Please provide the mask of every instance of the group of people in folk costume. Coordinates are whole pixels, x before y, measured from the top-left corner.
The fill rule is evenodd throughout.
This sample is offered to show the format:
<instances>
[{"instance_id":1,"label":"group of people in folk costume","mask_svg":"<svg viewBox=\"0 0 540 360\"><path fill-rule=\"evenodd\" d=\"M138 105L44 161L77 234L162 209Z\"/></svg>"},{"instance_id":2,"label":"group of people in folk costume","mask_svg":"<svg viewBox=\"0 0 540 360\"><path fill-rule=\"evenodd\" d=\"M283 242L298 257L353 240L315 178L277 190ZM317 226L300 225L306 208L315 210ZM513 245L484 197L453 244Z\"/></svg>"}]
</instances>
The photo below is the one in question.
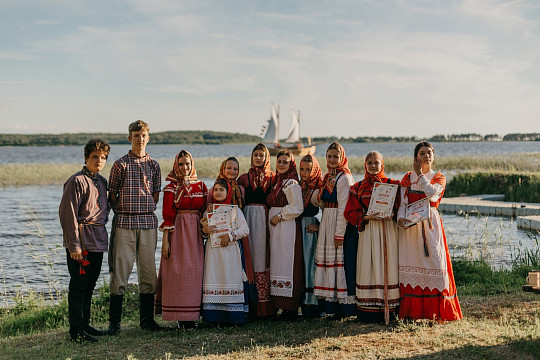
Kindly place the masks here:
<instances>
[{"instance_id":1,"label":"group of people in folk costume","mask_svg":"<svg viewBox=\"0 0 540 360\"><path fill-rule=\"evenodd\" d=\"M428 142L421 142L414 149L413 171L407 173L401 181L386 178L382 154L374 151L367 154L364 164L365 176L355 184L343 146L333 142L326 151L327 172L324 176L316 157L305 155L297 166L293 153L284 149L277 154L275 173L270 168L270 153L263 143L256 145L251 154L251 166L247 172L239 176L239 161L232 156L224 160L211 190L197 176L194 157L184 149L177 154L163 190L163 222L158 229L163 231L161 260L157 278L143 265L143 241L155 249L156 239L144 240L138 232L132 234L118 226L117 216L128 215L130 211L143 218L136 226L151 229L159 185L160 167L145 153L125 155L140 159L132 166L123 158L116 162L110 174L122 179L110 179L109 195L115 215L113 230L116 234L110 248L112 257L110 327L105 333L113 335L119 333L123 290L136 257L139 270L139 284L141 295L141 327L150 330L162 329L154 320L153 305L164 320L177 321L179 327L192 328L201 317L204 322L226 324L243 324L250 318L274 317L285 320L295 320L300 307L303 317L318 317L324 314L335 319L352 316L366 322L388 322L395 318L429 319L448 321L462 318L443 226L437 208L443 195L446 182L443 174L433 172L434 149ZM217 230L207 220L215 204L237 205L239 209L234 229L218 236L219 246L209 246L207 238ZM376 182L399 185L392 215L367 214L373 188ZM82 243L76 235L73 241L64 230L71 280L69 293L78 291L75 285L84 274L75 274L76 263L82 268L77 251ZM405 215L406 205L427 197L430 203L429 218L411 227ZM100 332L89 325L89 313L84 313L82 321L73 322L72 339L89 340ZM85 186L100 186L99 196L103 197L104 179L97 174L99 168L85 169L78 176L93 176L100 181L86 181ZM152 204L128 205L138 190L151 195ZM66 184L60 212L63 227L71 222L61 215L69 202L70 180ZM75 215L79 222L104 232L103 224L93 223ZM150 132L144 123L134 130ZM86 285L85 294L96 285L94 281ZM122 245L130 235L134 238L131 245ZM74 305L75 319L82 313ZM86 307L90 300L81 295L75 299L83 298ZM322 212L320 224L317 217L320 208ZM139 161L146 155L146 162Z\"/></svg>"},{"instance_id":2,"label":"group of people in folk costume","mask_svg":"<svg viewBox=\"0 0 540 360\"><path fill-rule=\"evenodd\" d=\"M326 314L337 319L352 316L367 322L388 322L394 318L432 319L443 321L456 320L462 317L454 281L445 235L437 208L444 191L445 177L431 169L435 151L428 142L422 142L415 147L413 169L400 181L387 178L384 172L384 162L381 153L369 152L364 160L365 174L362 181L354 183L343 147L337 143L331 144L326 153L327 173L323 176L317 159L310 155L303 157L297 165L293 154L285 149L277 154L275 173L270 170L270 155L265 145L259 144L252 150L250 171L239 176L239 162L232 156L223 162L218 178L210 191L197 179L193 158L187 151L181 151L177 156L164 194L162 263L160 267L157 308L165 320L178 320L182 326L193 327L202 313L202 321L235 324L243 324L250 314L260 317L275 316L280 319L291 320L296 319L300 306L303 317L314 317ZM243 210L236 229L221 239L221 247L207 246L203 257L203 240L212 230L205 222L201 230L200 221L213 204L234 204ZM378 213L366 215L375 182L400 185L392 216L382 216ZM430 218L408 228L404 210L406 205L426 196L430 202ZM178 221L191 216L189 224ZM316 218L322 208L321 222Z\"/></svg>"}]
</instances>

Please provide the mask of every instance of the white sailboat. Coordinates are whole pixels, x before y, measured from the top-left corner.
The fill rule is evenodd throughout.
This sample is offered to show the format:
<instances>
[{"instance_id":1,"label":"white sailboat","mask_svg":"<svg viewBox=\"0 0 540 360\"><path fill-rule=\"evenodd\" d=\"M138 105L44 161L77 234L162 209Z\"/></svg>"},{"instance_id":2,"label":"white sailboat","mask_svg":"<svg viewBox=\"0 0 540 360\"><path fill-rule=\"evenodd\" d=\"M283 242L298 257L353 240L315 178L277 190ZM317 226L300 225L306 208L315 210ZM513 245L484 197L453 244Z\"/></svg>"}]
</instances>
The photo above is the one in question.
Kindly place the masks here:
<instances>
[{"instance_id":1,"label":"white sailboat","mask_svg":"<svg viewBox=\"0 0 540 360\"><path fill-rule=\"evenodd\" d=\"M280 125L279 114L279 108L272 104L272 109L271 116L266 126L266 131L262 141L263 143L272 144L268 148L271 155L275 155L281 150L286 149L290 151L295 155L300 156L308 155L309 154L314 155L316 150L316 146L311 144L311 139L308 137L308 145L304 146L300 140L300 111L291 110L291 126L288 135L284 142L288 145L281 145L279 138L279 129Z\"/></svg>"}]
</instances>

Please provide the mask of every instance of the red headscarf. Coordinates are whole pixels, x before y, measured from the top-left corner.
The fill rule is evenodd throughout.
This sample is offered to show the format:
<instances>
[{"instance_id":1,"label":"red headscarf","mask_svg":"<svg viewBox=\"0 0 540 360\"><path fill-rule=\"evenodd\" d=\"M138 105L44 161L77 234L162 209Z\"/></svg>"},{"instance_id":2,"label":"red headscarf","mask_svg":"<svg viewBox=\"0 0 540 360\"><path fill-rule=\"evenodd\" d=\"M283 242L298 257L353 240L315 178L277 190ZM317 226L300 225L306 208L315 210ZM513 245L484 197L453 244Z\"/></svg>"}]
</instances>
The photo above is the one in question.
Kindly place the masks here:
<instances>
[{"instance_id":1,"label":"red headscarf","mask_svg":"<svg viewBox=\"0 0 540 360\"><path fill-rule=\"evenodd\" d=\"M276 171L274 184L272 190L268 196L268 198L275 200L277 197L283 186L283 182L288 179L293 179L298 181L298 175L295 162L294 155L289 152L284 154L282 153L278 153L278 157L284 155L290 155L291 160L288 168L286 172L282 174Z\"/></svg>"},{"instance_id":2,"label":"red headscarf","mask_svg":"<svg viewBox=\"0 0 540 360\"><path fill-rule=\"evenodd\" d=\"M179 202L180 198L184 195L189 196L191 195L191 188L190 183L197 181L197 175L194 163L193 156L188 152L182 149L176 156L174 161L173 168L166 178L166 181L170 181L174 188L174 198L175 202ZM190 173L186 175L182 175L178 163L179 159L183 157L187 157L191 159L191 169Z\"/></svg>"},{"instance_id":3,"label":"red headscarf","mask_svg":"<svg viewBox=\"0 0 540 360\"><path fill-rule=\"evenodd\" d=\"M344 148L338 143L334 141L327 150L328 151L335 148L339 154L339 162L337 168L331 168L327 166L328 171L325 175L322 183L321 190L319 194L319 200L321 196L324 189L327 189L329 193L333 192L336 182L337 176L343 172L347 174L351 174L350 170L348 166L348 160L346 156Z\"/></svg>"},{"instance_id":4,"label":"red headscarf","mask_svg":"<svg viewBox=\"0 0 540 360\"><path fill-rule=\"evenodd\" d=\"M236 158L230 157L222 162L220 169L219 174L216 180L222 178L220 179L225 179L228 183L229 187L228 188L228 197L230 192L232 198L231 200L233 205L237 205L242 209L244 204L243 201L241 191L239 187L236 179L231 180L226 177L225 173L226 163L229 161L235 161L239 167L239 163Z\"/></svg>"},{"instance_id":5,"label":"red headscarf","mask_svg":"<svg viewBox=\"0 0 540 360\"><path fill-rule=\"evenodd\" d=\"M251 159L251 164L250 168L248 172L250 175L250 184L253 190L256 190L259 186L266 192L271 183L272 178L274 174L270 168L270 156L268 148L264 144L260 143L256 145L252 152ZM265 156L264 165L260 167L255 166L253 160L253 153L257 150L261 150L265 152Z\"/></svg>"},{"instance_id":6,"label":"red headscarf","mask_svg":"<svg viewBox=\"0 0 540 360\"><path fill-rule=\"evenodd\" d=\"M365 171L364 179L362 180L360 185L356 191L357 197L363 193L366 190L372 189L375 182L384 182L387 178L384 172L384 161L382 155L375 151L371 151L373 152L368 153L365 159L364 165ZM374 175L370 174L367 167L367 162L372 156L377 156L381 162L381 168L380 172ZM351 192L354 192L352 188L351 187Z\"/></svg>"},{"instance_id":7,"label":"red headscarf","mask_svg":"<svg viewBox=\"0 0 540 360\"><path fill-rule=\"evenodd\" d=\"M313 163L312 164L311 172L308 180L300 179L300 185L302 189L302 194L305 208L309 203L311 194L313 189L319 189L322 183L321 175L322 173L318 160L314 156L310 155L306 155L301 159L300 163L305 162Z\"/></svg>"},{"instance_id":8,"label":"red headscarf","mask_svg":"<svg viewBox=\"0 0 540 360\"><path fill-rule=\"evenodd\" d=\"M215 190L215 185L218 184L225 187L227 191L227 195L225 199L221 201L216 200L214 196L215 192L213 190L212 194L212 198L211 203L214 204L233 204L232 202L233 194L231 190L230 183L226 179L218 178L214 184L214 188ZM225 180L223 181L220 180Z\"/></svg>"}]
</instances>

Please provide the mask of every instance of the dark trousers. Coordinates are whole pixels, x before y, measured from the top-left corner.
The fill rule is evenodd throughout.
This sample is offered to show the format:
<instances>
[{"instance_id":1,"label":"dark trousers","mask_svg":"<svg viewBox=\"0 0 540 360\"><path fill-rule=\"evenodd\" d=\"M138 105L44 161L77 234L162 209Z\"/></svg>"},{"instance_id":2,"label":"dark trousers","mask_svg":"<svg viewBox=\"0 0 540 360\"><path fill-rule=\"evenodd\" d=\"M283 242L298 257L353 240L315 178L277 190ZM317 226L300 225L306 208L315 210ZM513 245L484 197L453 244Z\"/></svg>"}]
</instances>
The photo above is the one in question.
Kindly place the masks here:
<instances>
[{"instance_id":1,"label":"dark trousers","mask_svg":"<svg viewBox=\"0 0 540 360\"><path fill-rule=\"evenodd\" d=\"M80 265L78 261L71 259L70 254L68 249L66 249L67 257L67 264L70 277L68 296L68 306L70 330L70 334L77 334L83 331L85 326L89 325L92 294L101 270L103 256L103 252L88 252L87 260L91 263L83 268L87 274L79 275Z\"/></svg>"}]
</instances>

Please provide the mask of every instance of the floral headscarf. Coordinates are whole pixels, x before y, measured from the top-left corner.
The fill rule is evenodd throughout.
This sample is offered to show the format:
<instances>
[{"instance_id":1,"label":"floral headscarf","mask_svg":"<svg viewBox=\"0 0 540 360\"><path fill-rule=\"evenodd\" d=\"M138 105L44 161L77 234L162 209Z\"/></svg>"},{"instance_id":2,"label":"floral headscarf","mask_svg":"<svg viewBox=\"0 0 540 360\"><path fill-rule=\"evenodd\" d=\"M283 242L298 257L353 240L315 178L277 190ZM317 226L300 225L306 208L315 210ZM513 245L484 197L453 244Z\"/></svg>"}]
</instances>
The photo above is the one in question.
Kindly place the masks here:
<instances>
[{"instance_id":1,"label":"floral headscarf","mask_svg":"<svg viewBox=\"0 0 540 360\"><path fill-rule=\"evenodd\" d=\"M231 180L226 177L225 172L226 165L228 161L232 161L236 162L240 166L238 160L234 157L230 157L222 162L220 169L219 174L216 180L218 179L222 179L226 180L229 186L228 189L228 196L231 195L231 204L236 205L243 209L244 203L242 197L241 191L239 187L236 179Z\"/></svg>"},{"instance_id":2,"label":"floral headscarf","mask_svg":"<svg viewBox=\"0 0 540 360\"><path fill-rule=\"evenodd\" d=\"M268 196L269 199L274 200L276 199L283 186L283 182L288 179L293 179L298 181L298 175L296 167L295 159L293 154L289 152L284 153L280 151L277 155L277 159L278 158L283 155L289 155L291 160L290 159L289 167L286 172L282 174L276 171L274 183L272 189L272 190ZM266 202L271 202L270 200Z\"/></svg>"},{"instance_id":3,"label":"floral headscarf","mask_svg":"<svg viewBox=\"0 0 540 360\"><path fill-rule=\"evenodd\" d=\"M319 189L322 183L321 174L322 174L320 166L318 160L314 156L310 155L306 155L301 159L300 163L305 162L312 163L311 173L308 180L300 179L300 185L302 189L303 202L305 207L309 204L310 200L310 196L313 189Z\"/></svg>"},{"instance_id":4,"label":"floral headscarf","mask_svg":"<svg viewBox=\"0 0 540 360\"><path fill-rule=\"evenodd\" d=\"M261 187L265 192L271 184L272 178L274 174L270 167L270 156L268 148L262 143L258 143L254 148L252 152L251 159L251 165L249 170L250 178L251 179L250 184L253 190L257 190L257 187ZM253 153L257 150L262 150L265 154L265 158L264 165L260 167L255 166L253 160Z\"/></svg>"},{"instance_id":5,"label":"floral headscarf","mask_svg":"<svg viewBox=\"0 0 540 360\"><path fill-rule=\"evenodd\" d=\"M371 151L366 155L364 164L365 172L364 178L361 183L361 184L358 188L357 195L362 194L364 190L372 188L375 182L384 182L387 178L384 172L384 162L383 158L381 154L375 151ZM374 175L370 174L367 167L367 162L369 158L374 157L372 156L377 156L381 162L381 171Z\"/></svg>"},{"instance_id":6,"label":"floral headscarf","mask_svg":"<svg viewBox=\"0 0 540 360\"><path fill-rule=\"evenodd\" d=\"M170 181L174 186L174 198L175 202L179 202L181 197L184 195L189 196L191 195L191 186L186 186L193 182L197 181L197 175L194 163L193 156L187 151L181 150L176 156L174 161L173 168L167 176L165 181ZM186 175L182 175L178 163L179 159L183 157L187 157L191 159L191 169L190 173Z\"/></svg>"},{"instance_id":7,"label":"floral headscarf","mask_svg":"<svg viewBox=\"0 0 540 360\"><path fill-rule=\"evenodd\" d=\"M327 152L332 149L337 150L340 156L338 166L335 168L331 168L327 166L328 171L325 175L322 183L321 190L319 194L319 200L321 196L324 189L327 189L329 193L333 192L336 182L337 176L343 172L347 174L351 174L350 170L348 166L348 160L346 156L344 148L338 143L334 142L328 147Z\"/></svg>"}]
</instances>

